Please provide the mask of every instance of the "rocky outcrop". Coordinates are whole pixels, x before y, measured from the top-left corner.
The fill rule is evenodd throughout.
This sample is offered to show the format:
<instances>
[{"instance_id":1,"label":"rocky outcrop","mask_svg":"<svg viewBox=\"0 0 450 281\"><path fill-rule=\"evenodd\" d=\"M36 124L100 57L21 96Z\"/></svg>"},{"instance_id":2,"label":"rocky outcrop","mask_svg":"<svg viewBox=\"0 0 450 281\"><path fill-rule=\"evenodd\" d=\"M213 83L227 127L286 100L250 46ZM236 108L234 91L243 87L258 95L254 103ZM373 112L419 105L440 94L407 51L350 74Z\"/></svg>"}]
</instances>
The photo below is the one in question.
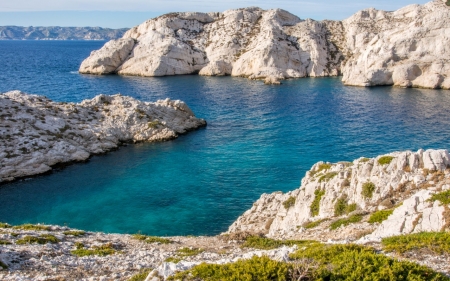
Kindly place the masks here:
<instances>
[{"instance_id":1,"label":"rocky outcrop","mask_svg":"<svg viewBox=\"0 0 450 281\"><path fill-rule=\"evenodd\" d=\"M324 240L331 239L346 240L358 231L354 240L364 237L361 241L373 241L388 236L425 231L442 231L450 225L449 206L443 205L438 201L429 200L433 194L450 189L450 154L445 150L420 150L416 152L398 152L370 159L361 158L351 162L342 162L334 164L320 162L314 165L302 180L301 188L285 194L278 192L271 194L263 194L259 200L230 226L228 233L244 231L265 234L271 237L286 238L311 238ZM393 214L380 224L372 224L367 222L370 215L379 210L392 210ZM334 230L329 229L330 224L340 219L345 219L357 214L360 219L353 224Z\"/></svg>"},{"instance_id":2,"label":"rocky outcrop","mask_svg":"<svg viewBox=\"0 0 450 281\"><path fill-rule=\"evenodd\" d=\"M115 148L123 142L148 142L170 140L190 130L206 125L204 120L196 118L193 113L185 103L178 100L160 100L154 103L144 102L118 94L112 96L100 95L90 100L86 100L78 104L54 102L42 96L30 95L17 91L0 94L0 182L47 172L56 164L85 160L93 154L103 153Z\"/></svg>"},{"instance_id":3,"label":"rocky outcrop","mask_svg":"<svg viewBox=\"0 0 450 281\"><path fill-rule=\"evenodd\" d=\"M364 86L393 85L404 87L414 87L450 89L450 36L448 32L450 25L450 7L445 4L445 0L435 0L424 5L411 5L394 12L388 12L371 9L364 10L343 21L325 21L303 20L281 9L267 10L253 7L226 11L222 13L171 13L148 21L131 29L119 40L111 41L84 61L79 69L80 73L103 74L117 73L122 75L159 76L199 73L200 75L215 76L228 75L273 81L289 78L333 76L343 75L343 82L348 85ZM123 41L132 39L136 42L129 55L117 57L117 52L127 54L129 47L124 48Z\"/></svg>"}]
</instances>

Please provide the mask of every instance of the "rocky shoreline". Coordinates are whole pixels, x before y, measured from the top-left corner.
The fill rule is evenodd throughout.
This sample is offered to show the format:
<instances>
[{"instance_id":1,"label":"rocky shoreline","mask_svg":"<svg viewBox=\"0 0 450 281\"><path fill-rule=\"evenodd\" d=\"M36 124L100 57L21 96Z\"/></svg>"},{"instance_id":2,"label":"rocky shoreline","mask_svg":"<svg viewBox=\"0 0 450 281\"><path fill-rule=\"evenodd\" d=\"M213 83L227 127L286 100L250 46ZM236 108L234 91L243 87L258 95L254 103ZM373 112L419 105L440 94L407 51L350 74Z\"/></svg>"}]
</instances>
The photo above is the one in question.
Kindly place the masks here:
<instances>
[{"instance_id":1,"label":"rocky shoreline","mask_svg":"<svg viewBox=\"0 0 450 281\"><path fill-rule=\"evenodd\" d=\"M160 100L154 103L144 102L118 94L113 96L99 95L92 99L77 103L54 102L43 96L30 95L17 91L0 94L0 183L44 173L50 171L54 166L87 160L91 155L104 153L116 148L122 143L131 142L151 142L171 140L189 131L207 125L205 120L197 118L185 103L178 100Z\"/></svg>"},{"instance_id":2,"label":"rocky shoreline","mask_svg":"<svg viewBox=\"0 0 450 281\"><path fill-rule=\"evenodd\" d=\"M303 20L288 12L280 9L264 10L254 7L207 13L171 13L149 20L127 31L121 39L109 41L101 49L94 51L80 65L79 72L98 75L111 74L143 76L158 76L192 74L211 76L229 75L254 79L265 79L266 84L280 84L280 80L292 78L309 77L342 76L345 85L364 86L392 85L402 87L412 87L438 89L450 89L450 36L448 32L450 25L450 7L446 0L434 0L423 5L410 5L393 12L370 9L363 10L342 21L317 21L310 19Z\"/></svg>"}]
</instances>

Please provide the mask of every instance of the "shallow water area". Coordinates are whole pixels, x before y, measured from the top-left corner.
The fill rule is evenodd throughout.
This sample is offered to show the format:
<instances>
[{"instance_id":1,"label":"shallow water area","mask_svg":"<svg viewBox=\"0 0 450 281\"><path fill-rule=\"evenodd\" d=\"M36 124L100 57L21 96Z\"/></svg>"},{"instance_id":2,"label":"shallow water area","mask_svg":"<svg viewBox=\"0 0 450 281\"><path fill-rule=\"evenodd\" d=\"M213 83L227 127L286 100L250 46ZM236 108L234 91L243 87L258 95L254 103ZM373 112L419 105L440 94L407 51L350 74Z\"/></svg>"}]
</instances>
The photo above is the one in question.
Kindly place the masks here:
<instances>
[{"instance_id":1,"label":"shallow water area","mask_svg":"<svg viewBox=\"0 0 450 281\"><path fill-rule=\"evenodd\" d=\"M94 156L86 163L75 164L46 175L0 186L0 221L16 224L28 222L58 224L89 230L124 233L144 233L154 235L213 235L222 232L264 192L287 191L297 188L306 171L317 161L349 161L362 156L371 157L393 151L424 148L448 148L450 133L450 91L393 88L389 87L361 88L343 86L339 78L310 78L283 81L282 86L266 86L260 81L251 81L243 78L186 76L155 78L81 75L76 72L80 63L91 51L100 47L105 42L57 41L0 41L0 92L18 89L28 93L44 95L54 100L78 102L101 93L110 94L119 93L147 101L169 98L184 100L198 116L207 120L208 126L169 142L150 144L128 145L106 155Z\"/></svg>"}]
</instances>

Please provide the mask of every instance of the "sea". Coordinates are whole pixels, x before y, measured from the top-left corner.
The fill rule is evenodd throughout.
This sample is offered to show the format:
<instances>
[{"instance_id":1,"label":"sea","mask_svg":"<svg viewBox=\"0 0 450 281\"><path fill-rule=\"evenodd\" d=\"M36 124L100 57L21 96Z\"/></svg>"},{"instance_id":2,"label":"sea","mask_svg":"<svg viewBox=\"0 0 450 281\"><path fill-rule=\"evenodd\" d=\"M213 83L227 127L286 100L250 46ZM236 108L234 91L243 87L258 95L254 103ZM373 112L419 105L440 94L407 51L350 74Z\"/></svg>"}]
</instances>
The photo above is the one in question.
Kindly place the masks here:
<instances>
[{"instance_id":1,"label":"sea","mask_svg":"<svg viewBox=\"0 0 450 281\"><path fill-rule=\"evenodd\" d=\"M85 230L113 233L139 233L162 236L191 235L215 235L223 232L264 193L279 191L285 192L299 188L301 179L314 163L321 161L329 162L352 161L360 157L371 157L396 151L426 149L448 149L450 140L450 91L385 87L367 88L343 86L340 78L308 78L287 80L280 86L268 86L259 81L230 77L204 77L193 75L154 78L138 77L81 75L77 72L79 65L92 51L100 48L106 42L100 41L0 41L0 92L15 90L46 96L56 101L77 102L92 98L100 93L128 95L143 101L154 101L167 98L184 100L198 117L206 119L208 126L167 142L126 145L104 155L94 156L87 162L74 164L41 176L0 185L0 221L12 224L33 223L57 224Z\"/></svg>"}]
</instances>

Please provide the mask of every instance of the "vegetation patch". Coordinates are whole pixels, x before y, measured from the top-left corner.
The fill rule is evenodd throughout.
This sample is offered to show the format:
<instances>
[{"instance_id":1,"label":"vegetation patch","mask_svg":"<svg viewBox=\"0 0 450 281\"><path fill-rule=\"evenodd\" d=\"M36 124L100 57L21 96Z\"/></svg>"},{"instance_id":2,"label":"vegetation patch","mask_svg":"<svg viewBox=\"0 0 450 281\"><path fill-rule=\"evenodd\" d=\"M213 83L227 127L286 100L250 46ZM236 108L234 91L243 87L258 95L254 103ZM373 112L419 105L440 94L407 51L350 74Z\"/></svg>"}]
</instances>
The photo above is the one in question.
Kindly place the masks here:
<instances>
[{"instance_id":1,"label":"vegetation patch","mask_svg":"<svg viewBox=\"0 0 450 281\"><path fill-rule=\"evenodd\" d=\"M370 159L368 158L362 158L362 160L361 158L359 162L364 163L368 162Z\"/></svg>"},{"instance_id":2,"label":"vegetation patch","mask_svg":"<svg viewBox=\"0 0 450 281\"><path fill-rule=\"evenodd\" d=\"M4 263L1 261L0 262L0 269L6 270L7 268L8 270L8 266Z\"/></svg>"},{"instance_id":3,"label":"vegetation patch","mask_svg":"<svg viewBox=\"0 0 450 281\"><path fill-rule=\"evenodd\" d=\"M331 168L331 164L326 164L324 163L319 165L317 170L316 171L312 171L311 170L310 175L313 176L325 170L327 170Z\"/></svg>"},{"instance_id":4,"label":"vegetation patch","mask_svg":"<svg viewBox=\"0 0 450 281\"><path fill-rule=\"evenodd\" d=\"M36 231L49 231L52 229L48 226L40 225L28 224L24 224L22 225L14 226L13 229L25 230Z\"/></svg>"},{"instance_id":5,"label":"vegetation patch","mask_svg":"<svg viewBox=\"0 0 450 281\"><path fill-rule=\"evenodd\" d=\"M248 237L244 244L241 246L244 247L258 249L266 250L280 248L278 247L285 246L291 246L296 245L300 246L305 244L318 243L317 242L309 240L277 240L263 237L255 236L250 236L252 237Z\"/></svg>"},{"instance_id":6,"label":"vegetation patch","mask_svg":"<svg viewBox=\"0 0 450 281\"><path fill-rule=\"evenodd\" d=\"M300 280L337 280L356 281L360 280L373 281L383 281L381 280L398 281L402 280L419 281L432 280L441 281L450 279L441 274L434 271L430 268L409 262L396 260L377 253L374 249L357 245L326 245L320 244L300 250L290 255L293 259L305 259L316 263L316 266L311 269L308 273L307 278Z\"/></svg>"},{"instance_id":7,"label":"vegetation patch","mask_svg":"<svg viewBox=\"0 0 450 281\"><path fill-rule=\"evenodd\" d=\"M310 210L313 217L319 215L320 209L320 202L323 195L325 195L325 191L320 190L316 190L314 194L315 194L315 197L312 203L311 202Z\"/></svg>"},{"instance_id":8,"label":"vegetation patch","mask_svg":"<svg viewBox=\"0 0 450 281\"><path fill-rule=\"evenodd\" d=\"M11 226L12 225L8 225L10 224L0 222L0 228L10 228Z\"/></svg>"},{"instance_id":9,"label":"vegetation patch","mask_svg":"<svg viewBox=\"0 0 450 281\"><path fill-rule=\"evenodd\" d=\"M8 245L13 244L7 240L1 240L0 238L0 245Z\"/></svg>"},{"instance_id":10,"label":"vegetation patch","mask_svg":"<svg viewBox=\"0 0 450 281\"><path fill-rule=\"evenodd\" d=\"M334 215L337 216L341 216L345 214L348 214L356 210L357 206L357 203L349 204L347 198L343 197L337 200L334 207Z\"/></svg>"},{"instance_id":11,"label":"vegetation patch","mask_svg":"<svg viewBox=\"0 0 450 281\"><path fill-rule=\"evenodd\" d=\"M328 181L333 178L339 173L336 172L330 172L324 175L319 178L319 182Z\"/></svg>"},{"instance_id":12,"label":"vegetation patch","mask_svg":"<svg viewBox=\"0 0 450 281\"><path fill-rule=\"evenodd\" d=\"M447 2L445 4L448 6L450 6L450 0L447 0Z\"/></svg>"},{"instance_id":13,"label":"vegetation patch","mask_svg":"<svg viewBox=\"0 0 450 281\"><path fill-rule=\"evenodd\" d=\"M382 245L384 250L389 252L393 251L401 254L405 252L413 250L426 249L434 253L439 254L450 254L450 233L446 232L424 232L420 233L412 234L390 237L382 239Z\"/></svg>"},{"instance_id":14,"label":"vegetation patch","mask_svg":"<svg viewBox=\"0 0 450 281\"><path fill-rule=\"evenodd\" d=\"M71 251L72 254L79 257L90 256L96 255L97 256L107 256L116 253L116 251L111 243L110 243L99 246L93 246L92 249L87 249L83 246L79 248L78 249L78 245L76 250Z\"/></svg>"},{"instance_id":15,"label":"vegetation patch","mask_svg":"<svg viewBox=\"0 0 450 281\"><path fill-rule=\"evenodd\" d=\"M246 260L240 260L234 263L220 265L203 263L194 267L189 270L177 273L173 276L169 277L168 280L179 280L186 281L190 280L217 281L217 280L224 281L234 281L238 280L249 281L255 280L262 281L283 281L287 280L289 265L286 263L272 260L266 256L260 257L256 257Z\"/></svg>"},{"instance_id":16,"label":"vegetation patch","mask_svg":"<svg viewBox=\"0 0 450 281\"><path fill-rule=\"evenodd\" d=\"M169 257L165 259L165 262L177 263L181 261L182 259L178 257Z\"/></svg>"},{"instance_id":17,"label":"vegetation patch","mask_svg":"<svg viewBox=\"0 0 450 281\"><path fill-rule=\"evenodd\" d=\"M445 205L450 204L450 190L446 190L448 191L439 192L441 193L433 194L432 196L428 201L432 202L436 201L440 201L441 203Z\"/></svg>"},{"instance_id":18,"label":"vegetation patch","mask_svg":"<svg viewBox=\"0 0 450 281\"><path fill-rule=\"evenodd\" d=\"M284 200L283 205L285 208L287 210L293 206L295 205L296 199L296 198L292 196L290 197L285 201Z\"/></svg>"},{"instance_id":19,"label":"vegetation patch","mask_svg":"<svg viewBox=\"0 0 450 281\"><path fill-rule=\"evenodd\" d=\"M65 235L69 235L77 237L85 235L87 233L84 231L66 231L62 233Z\"/></svg>"},{"instance_id":20,"label":"vegetation patch","mask_svg":"<svg viewBox=\"0 0 450 281\"><path fill-rule=\"evenodd\" d=\"M133 238L138 240L143 241L147 243L155 243L168 244L172 243L172 241L168 239L159 237L143 235L141 234L136 234L132 235Z\"/></svg>"},{"instance_id":21,"label":"vegetation patch","mask_svg":"<svg viewBox=\"0 0 450 281\"><path fill-rule=\"evenodd\" d=\"M17 240L16 243L16 244L21 245L38 243L36 244L45 244L50 243L55 244L59 242L59 240L54 236L49 234L45 234L38 237L34 236L26 236Z\"/></svg>"},{"instance_id":22,"label":"vegetation patch","mask_svg":"<svg viewBox=\"0 0 450 281\"><path fill-rule=\"evenodd\" d=\"M128 281L145 281L145 280L152 270L153 269L147 268L149 269L144 269L140 270L140 272L132 276Z\"/></svg>"},{"instance_id":23,"label":"vegetation patch","mask_svg":"<svg viewBox=\"0 0 450 281\"><path fill-rule=\"evenodd\" d=\"M370 217L368 221L370 223L380 223L387 219L393 212L394 210L392 209L390 210L382 210L374 212Z\"/></svg>"},{"instance_id":24,"label":"vegetation patch","mask_svg":"<svg viewBox=\"0 0 450 281\"><path fill-rule=\"evenodd\" d=\"M370 182L367 182L363 184L362 189L362 193L361 193L363 197L368 198L372 198L373 196L373 192L374 192L376 187L374 183Z\"/></svg>"},{"instance_id":25,"label":"vegetation patch","mask_svg":"<svg viewBox=\"0 0 450 281\"><path fill-rule=\"evenodd\" d=\"M382 156L382 157L378 159L378 163L381 165L387 165L391 163L391 161L395 158L391 156Z\"/></svg>"},{"instance_id":26,"label":"vegetation patch","mask_svg":"<svg viewBox=\"0 0 450 281\"><path fill-rule=\"evenodd\" d=\"M360 215L353 215L348 218L346 218L340 219L332 223L330 226L331 229L334 230L342 226L346 226L352 223L356 223L361 221L362 220L362 216Z\"/></svg>"},{"instance_id":27,"label":"vegetation patch","mask_svg":"<svg viewBox=\"0 0 450 281\"><path fill-rule=\"evenodd\" d=\"M204 252L204 250L199 248L189 248L185 247L177 250L177 255L181 257L184 257L195 256L203 252Z\"/></svg>"},{"instance_id":28,"label":"vegetation patch","mask_svg":"<svg viewBox=\"0 0 450 281\"><path fill-rule=\"evenodd\" d=\"M316 227L320 225L322 223L329 220L330 219L320 219L322 220L312 221L314 222L309 222L304 224L303 227L307 229L311 229Z\"/></svg>"}]
</instances>

